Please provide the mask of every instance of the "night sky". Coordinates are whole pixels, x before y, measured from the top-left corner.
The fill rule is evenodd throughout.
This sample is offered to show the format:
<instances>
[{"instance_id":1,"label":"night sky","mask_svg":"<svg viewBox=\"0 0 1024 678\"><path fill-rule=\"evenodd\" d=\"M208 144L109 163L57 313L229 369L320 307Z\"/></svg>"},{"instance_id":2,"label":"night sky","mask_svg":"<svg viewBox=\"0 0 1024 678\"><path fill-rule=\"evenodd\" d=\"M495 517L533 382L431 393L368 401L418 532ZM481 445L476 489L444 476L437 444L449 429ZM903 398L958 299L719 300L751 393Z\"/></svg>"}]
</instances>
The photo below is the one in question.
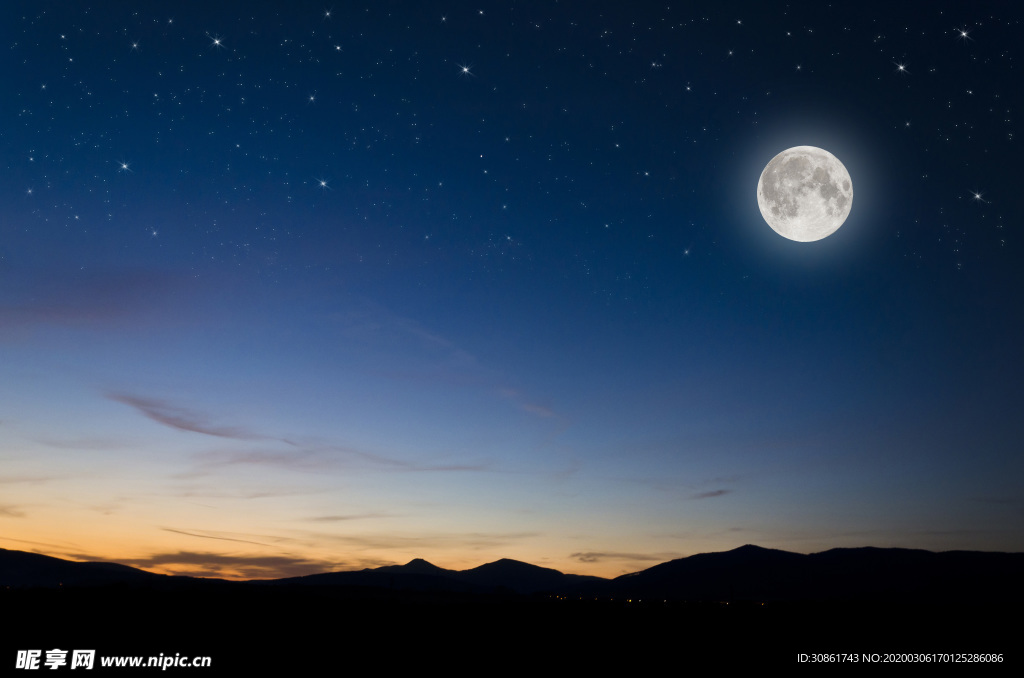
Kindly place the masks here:
<instances>
[{"instance_id":1,"label":"night sky","mask_svg":"<svg viewBox=\"0 0 1024 678\"><path fill-rule=\"evenodd\" d=\"M507 557L575 573L614 576L678 557L752 544L801 552L865 546L1024 551L1024 298L1020 149L1022 12L1014 3L372 2L104 2L5 2L0 14L4 67L0 76L0 546L74 559L109 559L159 572L255 579L426 560L456 570ZM779 151L802 144L824 148L843 161L854 182L853 212L836 234L812 244L786 241L763 222L754 193L761 170Z\"/></svg>"}]
</instances>

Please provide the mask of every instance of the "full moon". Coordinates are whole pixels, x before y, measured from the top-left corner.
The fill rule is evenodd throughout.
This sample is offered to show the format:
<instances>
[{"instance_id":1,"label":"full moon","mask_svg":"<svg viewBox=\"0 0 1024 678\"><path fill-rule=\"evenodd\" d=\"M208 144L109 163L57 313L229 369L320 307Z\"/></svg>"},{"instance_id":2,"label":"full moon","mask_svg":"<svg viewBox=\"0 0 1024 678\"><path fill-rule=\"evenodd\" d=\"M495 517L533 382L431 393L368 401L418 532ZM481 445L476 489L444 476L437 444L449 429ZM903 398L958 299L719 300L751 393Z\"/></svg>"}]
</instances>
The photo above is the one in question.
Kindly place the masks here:
<instances>
[{"instance_id":1,"label":"full moon","mask_svg":"<svg viewBox=\"0 0 1024 678\"><path fill-rule=\"evenodd\" d=\"M844 165L833 155L824 149L811 146L798 146L782 151L769 162L761 174L757 188L757 200L760 211L767 224L780 235L797 242L810 242L820 240L834 233L846 220L852 207L853 193L852 180Z\"/></svg>"}]
</instances>

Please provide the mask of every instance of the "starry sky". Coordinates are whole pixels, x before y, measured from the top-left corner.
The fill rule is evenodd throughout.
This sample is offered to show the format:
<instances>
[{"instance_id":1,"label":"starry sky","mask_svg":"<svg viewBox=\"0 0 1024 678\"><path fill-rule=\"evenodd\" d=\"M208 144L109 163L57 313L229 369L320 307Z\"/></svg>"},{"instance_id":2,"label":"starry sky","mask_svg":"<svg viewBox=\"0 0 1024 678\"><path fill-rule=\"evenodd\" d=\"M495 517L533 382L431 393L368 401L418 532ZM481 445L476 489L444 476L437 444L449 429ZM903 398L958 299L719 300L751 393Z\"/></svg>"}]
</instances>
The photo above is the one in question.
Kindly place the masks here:
<instances>
[{"instance_id":1,"label":"starry sky","mask_svg":"<svg viewBox=\"0 0 1024 678\"><path fill-rule=\"evenodd\" d=\"M0 17L4 61L0 137L0 546L74 559L109 559L158 572L254 579L401 563L418 556L456 570L507 557L575 573L614 576L674 558L752 544L807 553L846 545L1024 551L1024 357L1019 135L1022 13L1013 3L431 2L104 2L4 2ZM843 161L855 185L852 213L834 236L799 244L776 235L760 217L755 194L759 174L775 153L799 144L822 147Z\"/></svg>"}]
</instances>

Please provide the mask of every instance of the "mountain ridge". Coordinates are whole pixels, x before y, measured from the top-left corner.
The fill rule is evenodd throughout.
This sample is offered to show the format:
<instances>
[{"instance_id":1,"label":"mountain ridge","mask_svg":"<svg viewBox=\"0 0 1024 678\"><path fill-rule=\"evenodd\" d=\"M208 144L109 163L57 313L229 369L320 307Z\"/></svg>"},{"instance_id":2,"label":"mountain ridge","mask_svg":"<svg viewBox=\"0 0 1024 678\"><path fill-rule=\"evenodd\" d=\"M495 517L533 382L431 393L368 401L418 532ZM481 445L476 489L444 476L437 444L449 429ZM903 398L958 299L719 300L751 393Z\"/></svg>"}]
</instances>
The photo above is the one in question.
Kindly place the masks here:
<instances>
[{"instance_id":1,"label":"mountain ridge","mask_svg":"<svg viewBox=\"0 0 1024 678\"><path fill-rule=\"evenodd\" d=\"M119 584L158 586L212 586L329 587L407 593L525 596L542 594L573 597L628 598L691 601L757 600L762 601L859 600L900 599L915 601L940 599L1024 601L1024 553L965 551L934 552L920 549L866 547L838 548L807 555L748 544L728 551L696 554L658 564L644 570L611 578L572 574L512 559L504 558L463 570L448 570L417 557L406 564L265 580L231 581L162 575L110 562L76 562L28 552L0 549L0 586L10 588L90 587Z\"/></svg>"}]
</instances>

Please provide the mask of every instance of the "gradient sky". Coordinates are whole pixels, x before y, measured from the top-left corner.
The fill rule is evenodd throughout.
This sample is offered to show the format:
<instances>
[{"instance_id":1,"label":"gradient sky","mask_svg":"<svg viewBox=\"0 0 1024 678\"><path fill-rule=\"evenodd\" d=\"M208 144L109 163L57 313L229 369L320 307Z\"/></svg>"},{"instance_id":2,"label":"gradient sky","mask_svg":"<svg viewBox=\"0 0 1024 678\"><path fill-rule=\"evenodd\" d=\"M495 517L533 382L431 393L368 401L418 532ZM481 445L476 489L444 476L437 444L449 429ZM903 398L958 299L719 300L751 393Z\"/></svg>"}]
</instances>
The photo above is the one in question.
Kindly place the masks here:
<instances>
[{"instance_id":1,"label":"gradient sky","mask_svg":"<svg viewBox=\"0 0 1024 678\"><path fill-rule=\"evenodd\" d=\"M232 577L269 577L406 562L416 556L458 570L506 556L575 573L614 576L682 556L753 544L807 553L845 545L1024 551L1024 318L1021 259L1021 9L1012 3L874 3L374 2L104 2L4 2L0 17L4 61L0 126L0 546L75 559L108 559L160 572ZM785 241L763 222L754 196L759 173L776 153L796 145L820 146L840 158L854 179L853 213L835 235L814 244Z\"/></svg>"}]
</instances>

